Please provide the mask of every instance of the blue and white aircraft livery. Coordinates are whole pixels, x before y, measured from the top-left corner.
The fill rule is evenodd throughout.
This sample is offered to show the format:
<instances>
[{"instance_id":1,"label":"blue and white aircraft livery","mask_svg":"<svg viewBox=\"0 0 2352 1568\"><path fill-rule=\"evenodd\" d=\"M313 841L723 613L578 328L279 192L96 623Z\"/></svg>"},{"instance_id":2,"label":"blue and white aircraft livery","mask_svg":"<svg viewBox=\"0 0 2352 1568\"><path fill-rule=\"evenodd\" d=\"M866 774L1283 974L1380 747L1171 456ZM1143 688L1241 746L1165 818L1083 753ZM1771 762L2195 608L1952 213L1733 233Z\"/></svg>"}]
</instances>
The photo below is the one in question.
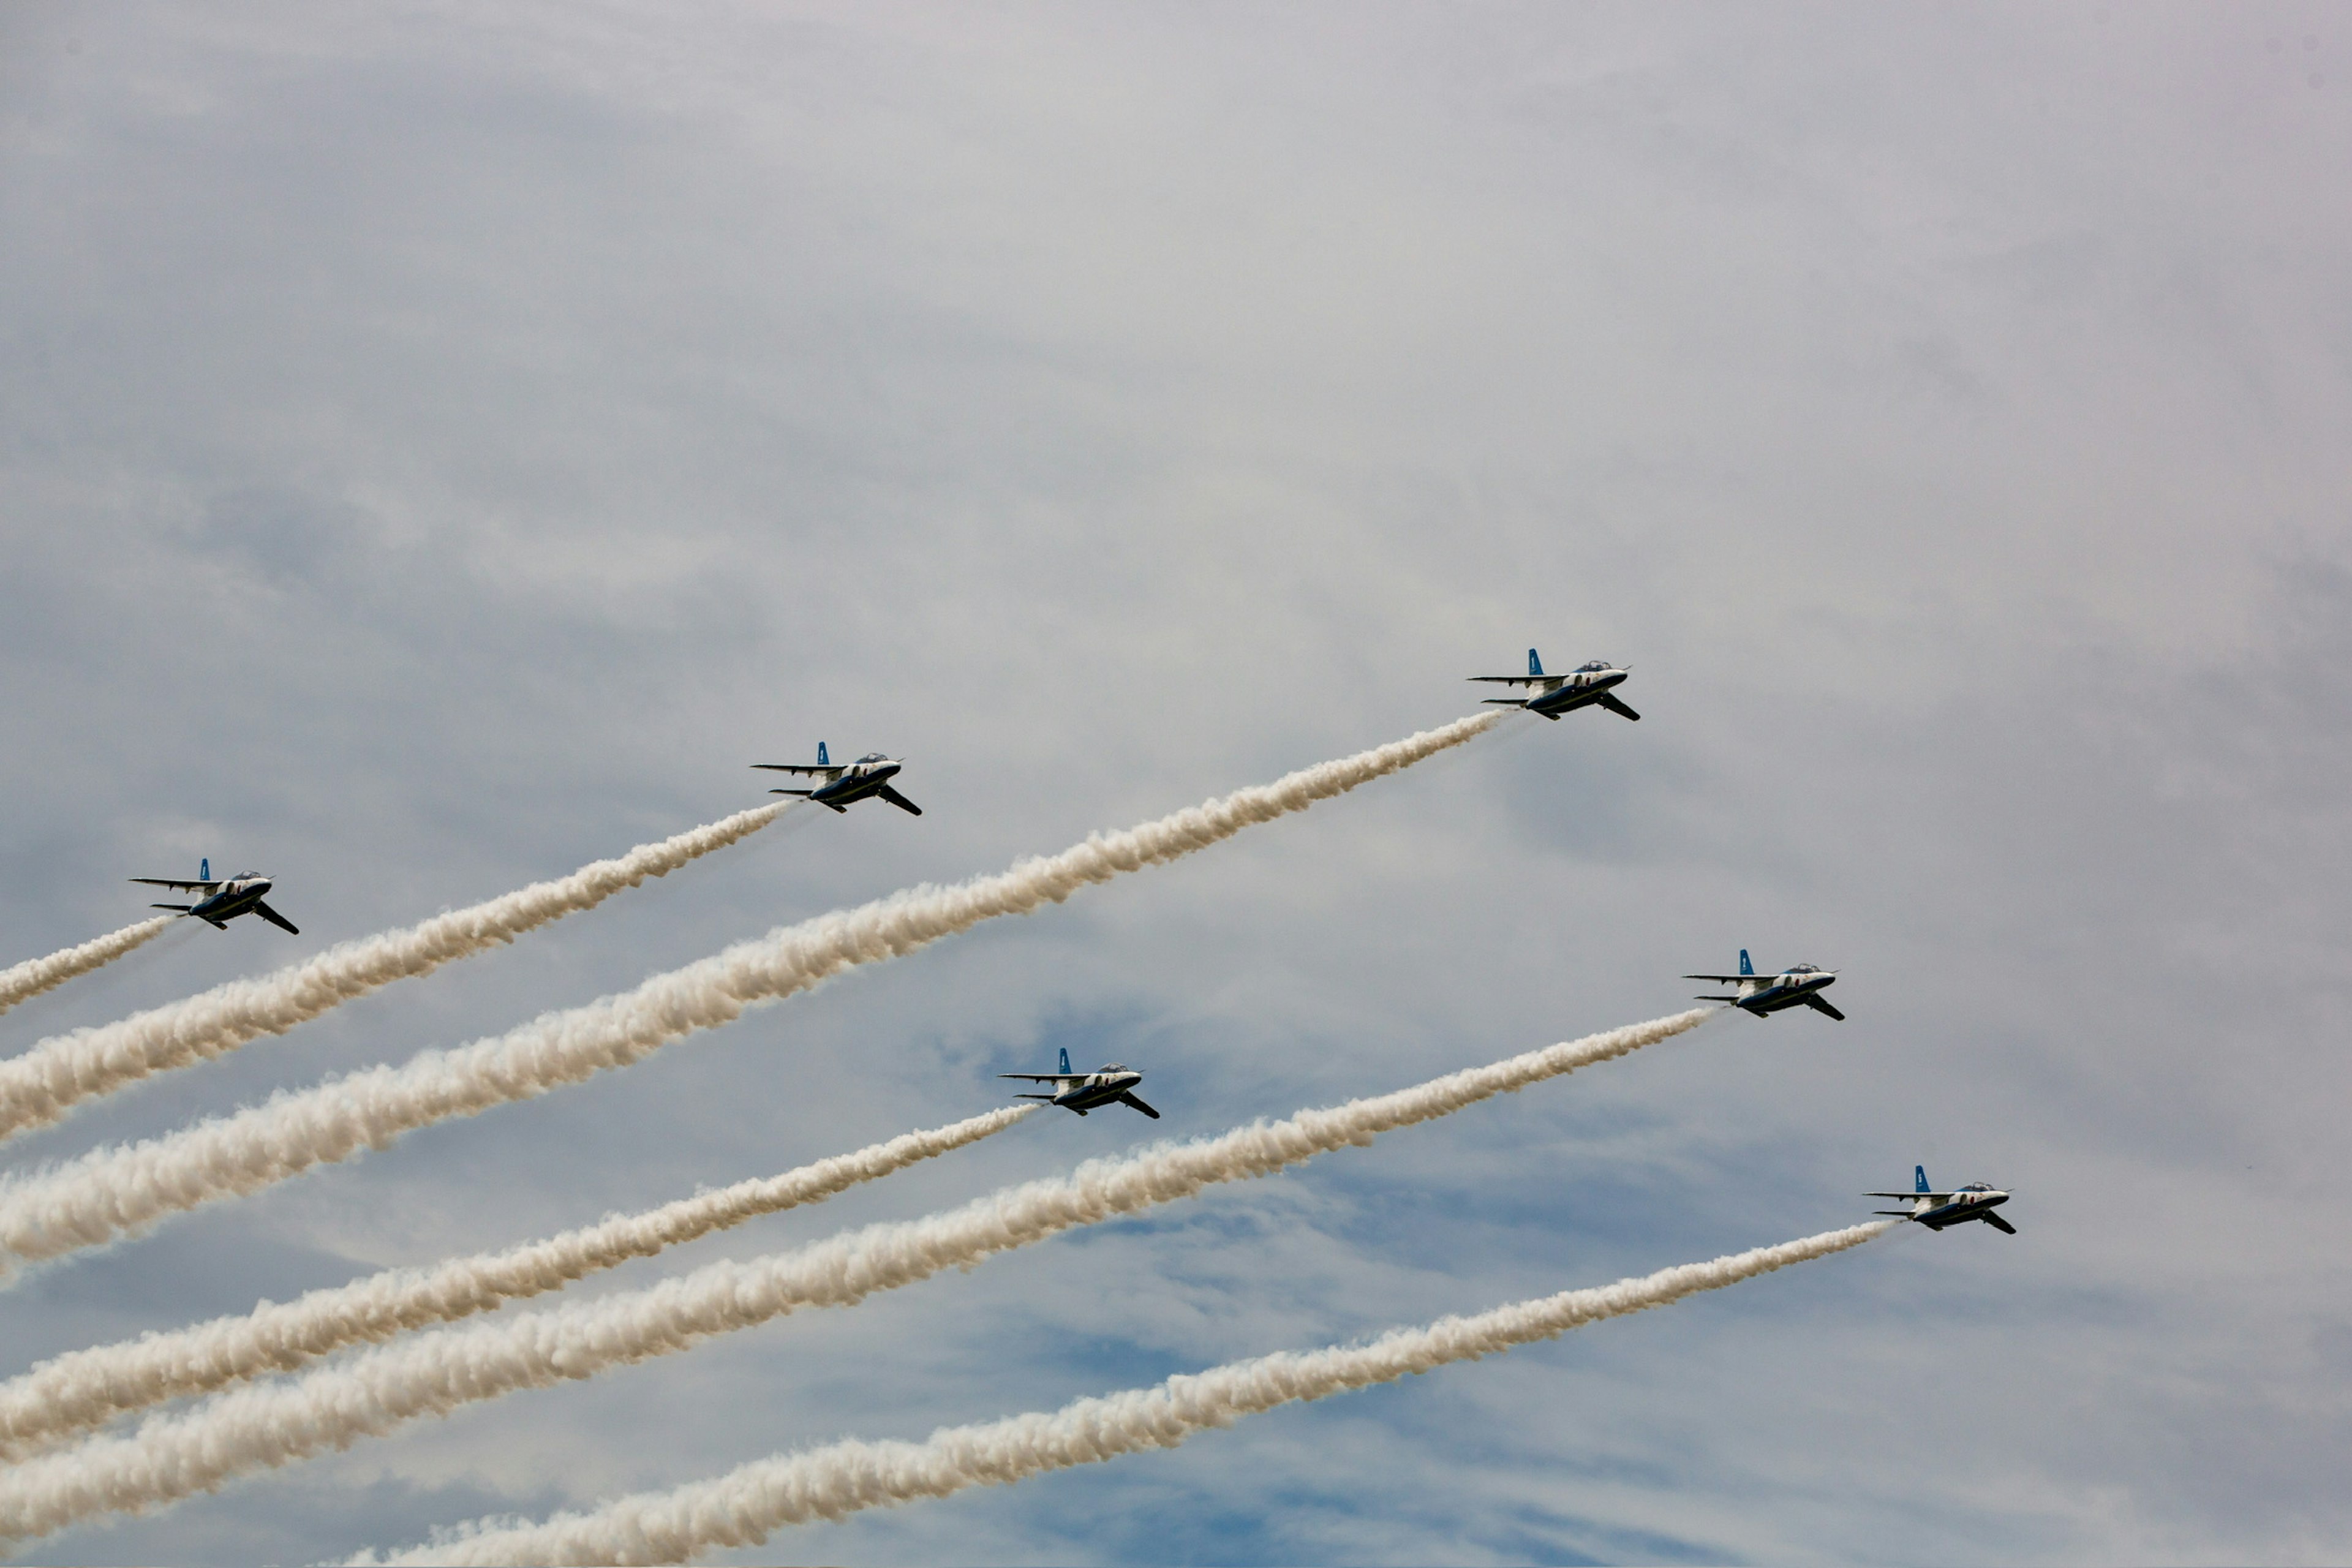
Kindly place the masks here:
<instances>
[{"instance_id":1,"label":"blue and white aircraft livery","mask_svg":"<svg viewBox=\"0 0 2352 1568\"><path fill-rule=\"evenodd\" d=\"M1528 673L1524 676L1468 678L1474 681L1521 685L1539 689L1527 698L1483 700L1487 704L1515 706L1556 721L1565 712L1595 704L1633 721L1642 716L1615 697L1612 689L1627 679L1630 667L1614 667L1603 660L1591 660L1565 676L1544 673L1537 649L1530 647L1528 653Z\"/></svg>"},{"instance_id":2,"label":"blue and white aircraft livery","mask_svg":"<svg viewBox=\"0 0 2352 1568\"><path fill-rule=\"evenodd\" d=\"M224 930L228 921L243 914L255 914L291 933L299 934L299 929L263 901L263 897L274 885L269 878L249 871L222 881L210 879L208 857L201 859L199 879L130 879L135 884L158 886L206 895L194 904L157 903L150 906L195 917Z\"/></svg>"},{"instance_id":3,"label":"blue and white aircraft livery","mask_svg":"<svg viewBox=\"0 0 2352 1568\"><path fill-rule=\"evenodd\" d=\"M803 797L843 813L850 804L870 797L880 798L910 814L921 816L921 809L890 786L887 781L900 772L903 760L889 758L879 752L869 753L847 764L831 764L825 744L820 742L816 764L752 764L755 768L823 777L826 782L814 789L773 789L770 793Z\"/></svg>"},{"instance_id":4,"label":"blue and white aircraft livery","mask_svg":"<svg viewBox=\"0 0 2352 1568\"><path fill-rule=\"evenodd\" d=\"M1933 1192L1922 1166L1915 1166L1916 1191L1909 1194L1887 1192L1865 1194L1871 1196L1913 1199L1913 1207L1908 1210L1874 1212L1904 1218L1938 1231L1961 1223L1979 1220L2008 1235L2017 1235L2015 1228L1992 1210L2007 1202L2011 1194L1980 1183L1970 1184L1950 1192Z\"/></svg>"},{"instance_id":5,"label":"blue and white aircraft livery","mask_svg":"<svg viewBox=\"0 0 2352 1568\"><path fill-rule=\"evenodd\" d=\"M1776 975L1759 976L1755 973L1748 950L1742 949L1739 955L1738 974L1688 974L1683 977L1734 985L1734 994L1702 996L1694 999L1727 1002L1760 1017L1791 1006L1807 1005L1842 1022L1845 1016L1819 994L1836 979L1835 973L1810 964L1798 964Z\"/></svg>"},{"instance_id":6,"label":"blue and white aircraft livery","mask_svg":"<svg viewBox=\"0 0 2352 1568\"><path fill-rule=\"evenodd\" d=\"M1060 1073L1050 1075L1011 1073L998 1075L1002 1078L1055 1083L1058 1089L1053 1093L1023 1093L1015 1098L1043 1100L1084 1116L1092 1109L1113 1103L1123 1103L1156 1121L1160 1114L1131 1092L1143 1074L1112 1063L1090 1074L1073 1073L1066 1047L1059 1051Z\"/></svg>"}]
</instances>

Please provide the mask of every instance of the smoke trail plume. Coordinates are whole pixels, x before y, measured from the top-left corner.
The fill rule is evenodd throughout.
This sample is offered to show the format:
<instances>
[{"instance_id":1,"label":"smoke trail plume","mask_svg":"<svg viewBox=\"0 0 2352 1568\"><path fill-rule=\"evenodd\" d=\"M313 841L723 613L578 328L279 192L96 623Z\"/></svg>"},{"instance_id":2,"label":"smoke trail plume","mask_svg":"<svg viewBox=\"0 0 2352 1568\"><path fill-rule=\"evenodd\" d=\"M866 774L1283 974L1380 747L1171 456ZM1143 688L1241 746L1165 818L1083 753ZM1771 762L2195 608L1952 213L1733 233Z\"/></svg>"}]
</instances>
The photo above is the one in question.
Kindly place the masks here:
<instances>
[{"instance_id":1,"label":"smoke trail plume","mask_svg":"<svg viewBox=\"0 0 2352 1568\"><path fill-rule=\"evenodd\" d=\"M540 1094L636 1061L690 1033L728 1024L749 1007L790 996L850 967L901 955L993 917L1027 912L1121 874L1181 858L1465 742L1498 722L1493 710L1238 792L1120 832L1097 835L1051 858L1023 860L1004 872L943 888L925 886L779 930L583 1007L546 1015L503 1036L352 1075L134 1146L102 1148L34 1175L0 1181L0 1266L50 1258L142 1230L164 1215L268 1186L319 1164L385 1144L417 1128Z\"/></svg>"},{"instance_id":2,"label":"smoke trail plume","mask_svg":"<svg viewBox=\"0 0 2352 1568\"><path fill-rule=\"evenodd\" d=\"M428 1267L389 1270L336 1288L315 1289L287 1304L262 1302L251 1313L58 1356L0 1385L0 1458L14 1458L103 1424L121 1414L301 1366L335 1351L495 1309L503 1303L554 1290L578 1279L768 1214L810 1204L1001 1131L1040 1109L1033 1104L998 1109L945 1127L910 1133L771 1177L756 1179L502 1251L452 1259Z\"/></svg>"},{"instance_id":3,"label":"smoke trail plume","mask_svg":"<svg viewBox=\"0 0 2352 1568\"><path fill-rule=\"evenodd\" d=\"M535 1525L476 1527L383 1560L370 1552L350 1560L353 1564L582 1564L683 1563L706 1551L758 1544L779 1527L994 1485L1145 1450L1177 1447L1193 1434L1292 1402L1324 1398L1561 1335L1587 1323L1653 1308L1857 1247L1891 1227L1882 1220L1638 1277L1389 1332L1368 1343L1272 1354L1169 1379L1157 1386L1076 1401L1058 1411L938 1430L925 1442L852 1440L749 1463L721 1477L662 1493L639 1494Z\"/></svg>"},{"instance_id":4,"label":"smoke trail plume","mask_svg":"<svg viewBox=\"0 0 2352 1568\"><path fill-rule=\"evenodd\" d=\"M840 1306L1090 1224L1191 1196L1212 1184L1269 1175L1293 1163L1622 1055L1695 1027L1717 1011L1703 1008L1549 1047L1390 1093L1236 1129L1217 1138L1148 1149L1124 1158L1087 1162L1066 1177L1025 1183L921 1220L875 1225L768 1258L715 1263L645 1290L436 1333L376 1349L285 1384L235 1390L184 1415L152 1418L131 1436L98 1439L0 1471L0 1539L37 1536L100 1512L142 1510L215 1487L241 1473L284 1465L462 1405L690 1349L704 1339L771 1321L804 1306Z\"/></svg>"},{"instance_id":5,"label":"smoke trail plume","mask_svg":"<svg viewBox=\"0 0 2352 1568\"><path fill-rule=\"evenodd\" d=\"M277 1035L399 980L418 977L575 912L592 909L611 896L735 842L768 825L794 803L771 803L583 868L567 877L541 883L396 931L339 944L302 963L260 978L236 981L120 1021L46 1039L23 1056L0 1063L0 1141L54 1123L79 1104L152 1075L219 1057L264 1035Z\"/></svg>"},{"instance_id":6,"label":"smoke trail plume","mask_svg":"<svg viewBox=\"0 0 2352 1568\"><path fill-rule=\"evenodd\" d=\"M129 953L161 933L178 917L166 915L134 924L81 944L44 957L21 963L0 973L0 1013L4 1013L30 999Z\"/></svg>"}]
</instances>

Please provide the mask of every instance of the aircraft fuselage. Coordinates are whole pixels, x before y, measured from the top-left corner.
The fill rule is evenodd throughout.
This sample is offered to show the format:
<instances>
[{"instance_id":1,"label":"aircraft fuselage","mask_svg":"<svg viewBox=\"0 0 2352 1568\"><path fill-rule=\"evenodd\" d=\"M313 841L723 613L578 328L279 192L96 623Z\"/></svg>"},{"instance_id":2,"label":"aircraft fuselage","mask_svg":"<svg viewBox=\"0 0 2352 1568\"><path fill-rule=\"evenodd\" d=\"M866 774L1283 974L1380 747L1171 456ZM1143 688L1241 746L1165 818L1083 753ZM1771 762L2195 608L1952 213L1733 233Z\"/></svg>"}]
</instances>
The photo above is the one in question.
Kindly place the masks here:
<instances>
[{"instance_id":1,"label":"aircraft fuselage","mask_svg":"<svg viewBox=\"0 0 2352 1568\"><path fill-rule=\"evenodd\" d=\"M1598 702L1612 689L1627 680L1628 670L1611 668L1596 671L1579 671L1561 678L1563 683L1555 689L1526 700L1524 705L1528 710L1550 718Z\"/></svg>"},{"instance_id":2,"label":"aircraft fuselage","mask_svg":"<svg viewBox=\"0 0 2352 1568\"><path fill-rule=\"evenodd\" d=\"M1049 1103L1083 1114L1093 1109L1118 1102L1139 1084L1142 1074L1132 1070L1090 1073L1084 1079L1054 1095Z\"/></svg>"},{"instance_id":3,"label":"aircraft fuselage","mask_svg":"<svg viewBox=\"0 0 2352 1568\"><path fill-rule=\"evenodd\" d=\"M1790 1007L1812 1005L1809 999L1834 983L1835 974L1828 972L1782 973L1739 984L1732 1005L1760 1017Z\"/></svg>"},{"instance_id":4,"label":"aircraft fuselage","mask_svg":"<svg viewBox=\"0 0 2352 1568\"><path fill-rule=\"evenodd\" d=\"M1913 1222L1938 1231L1955 1225L1973 1221L1993 1222L1993 1211L2007 1202L2010 1196L2008 1192L1984 1187L1958 1191L1946 1202L1918 1210L1910 1216Z\"/></svg>"},{"instance_id":5,"label":"aircraft fuselage","mask_svg":"<svg viewBox=\"0 0 2352 1568\"><path fill-rule=\"evenodd\" d=\"M235 879L217 892L189 908L185 913L222 928L229 919L255 912L254 908L274 886L268 879Z\"/></svg>"},{"instance_id":6,"label":"aircraft fuselage","mask_svg":"<svg viewBox=\"0 0 2352 1568\"><path fill-rule=\"evenodd\" d=\"M901 770L901 763L894 761L854 763L843 776L812 791L808 797L813 802L829 806L838 811L857 801L874 796Z\"/></svg>"}]
</instances>

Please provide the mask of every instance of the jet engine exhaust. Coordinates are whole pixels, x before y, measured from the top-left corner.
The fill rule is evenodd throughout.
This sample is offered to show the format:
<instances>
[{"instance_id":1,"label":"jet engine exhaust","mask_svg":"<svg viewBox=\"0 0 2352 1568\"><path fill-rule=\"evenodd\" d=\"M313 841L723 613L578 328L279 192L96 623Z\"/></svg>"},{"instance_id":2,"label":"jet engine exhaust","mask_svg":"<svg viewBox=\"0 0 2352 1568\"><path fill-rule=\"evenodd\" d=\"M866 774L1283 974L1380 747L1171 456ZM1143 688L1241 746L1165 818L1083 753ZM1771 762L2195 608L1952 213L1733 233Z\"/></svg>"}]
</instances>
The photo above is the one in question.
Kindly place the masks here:
<instances>
[{"instance_id":1,"label":"jet engine exhaust","mask_svg":"<svg viewBox=\"0 0 2352 1568\"><path fill-rule=\"evenodd\" d=\"M1389 1332L1368 1343L1270 1354L1166 1380L1156 1386L1074 1401L1060 1410L938 1430L925 1442L853 1440L753 1461L720 1477L659 1493L641 1493L533 1525L480 1524L385 1559L370 1552L348 1560L352 1564L676 1563L719 1548L756 1546L780 1527L995 1485L1144 1450L1177 1447L1193 1434L1297 1401L1318 1400L1559 1336L1586 1324L1659 1306L1863 1245L1890 1228L1879 1221L1725 1257Z\"/></svg>"},{"instance_id":2,"label":"jet engine exhaust","mask_svg":"<svg viewBox=\"0 0 2352 1568\"><path fill-rule=\"evenodd\" d=\"M1025 858L1003 872L946 887L923 886L778 930L587 1005L544 1015L501 1036L334 1079L135 1145L103 1147L40 1173L0 1181L0 1268L57 1257L142 1231L165 1215L265 1188L317 1165L388 1144L410 1131L538 1095L635 1062L688 1035L731 1022L749 1008L791 996L854 966L898 957L998 916L1026 913L1128 872L1174 860L1465 743L1497 722L1492 712L1474 715L1352 756L1321 763L1117 833L1097 834L1050 858ZM18 1060L0 1064L0 1089L15 1091L18 1106L53 1106L76 1089ZM756 811L729 820L750 832Z\"/></svg>"},{"instance_id":3,"label":"jet engine exhaust","mask_svg":"<svg viewBox=\"0 0 2352 1568\"><path fill-rule=\"evenodd\" d=\"M1075 1228L1190 1197L1217 1183L1266 1176L1325 1152L1368 1143L1383 1131L1425 1121L1679 1035L1717 1016L1710 1007L1633 1025L1444 1076L1398 1091L1243 1126L1213 1138L1083 1163L1066 1176L1024 1183L922 1219L877 1224L768 1258L719 1261L639 1291L418 1335L282 1384L235 1389L184 1415L153 1416L130 1436L98 1438L0 1470L0 1539L26 1540L100 1513L159 1507L255 1470L277 1468L475 1403L688 1350L709 1337L770 1321L804 1307L843 1306Z\"/></svg>"},{"instance_id":4,"label":"jet engine exhaust","mask_svg":"<svg viewBox=\"0 0 2352 1568\"><path fill-rule=\"evenodd\" d=\"M16 1458L137 1409L299 1367L336 1351L492 1310L762 1215L822 1201L843 1191L977 1142L1025 1119L1039 1108L1024 1105L1000 1109L943 1127L904 1134L858 1151L674 1202L637 1215L614 1216L536 1242L423 1267L391 1269L285 1303L264 1302L248 1314L60 1355L0 1384L0 1458Z\"/></svg>"},{"instance_id":5,"label":"jet engine exhaust","mask_svg":"<svg viewBox=\"0 0 2352 1568\"><path fill-rule=\"evenodd\" d=\"M338 944L313 957L260 978L231 981L204 993L116 1021L43 1040L22 1056L0 1063L0 1142L56 1122L78 1105L152 1076L219 1057L265 1035L277 1035L399 980L420 977L566 916L593 908L613 895L738 841L775 820L792 803L765 805L467 908L442 913L407 928ZM128 929L152 936L173 917Z\"/></svg>"},{"instance_id":6,"label":"jet engine exhaust","mask_svg":"<svg viewBox=\"0 0 2352 1568\"><path fill-rule=\"evenodd\" d=\"M72 979L110 963L148 942L173 923L175 917L168 915L143 921L79 945L0 971L0 1013L4 1013Z\"/></svg>"}]
</instances>

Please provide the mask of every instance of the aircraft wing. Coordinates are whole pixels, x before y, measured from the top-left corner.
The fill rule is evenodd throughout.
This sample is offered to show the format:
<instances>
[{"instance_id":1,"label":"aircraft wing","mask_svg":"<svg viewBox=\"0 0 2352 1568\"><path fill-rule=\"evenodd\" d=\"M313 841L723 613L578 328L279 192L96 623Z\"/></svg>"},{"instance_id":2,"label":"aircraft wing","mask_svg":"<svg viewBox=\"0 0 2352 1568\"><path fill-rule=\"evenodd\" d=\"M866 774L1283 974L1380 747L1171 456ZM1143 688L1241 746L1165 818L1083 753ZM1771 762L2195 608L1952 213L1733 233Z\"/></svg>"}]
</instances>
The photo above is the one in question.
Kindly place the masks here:
<instances>
[{"instance_id":1,"label":"aircraft wing","mask_svg":"<svg viewBox=\"0 0 2352 1568\"><path fill-rule=\"evenodd\" d=\"M997 1075L1001 1078L1033 1081L1064 1083L1081 1081L1086 1075L1029 1074L1020 1073L1005 1073Z\"/></svg>"},{"instance_id":2,"label":"aircraft wing","mask_svg":"<svg viewBox=\"0 0 2352 1568\"><path fill-rule=\"evenodd\" d=\"M272 909L264 901L257 900L251 907L252 912L292 934L299 934L299 928Z\"/></svg>"},{"instance_id":3,"label":"aircraft wing","mask_svg":"<svg viewBox=\"0 0 2352 1568\"><path fill-rule=\"evenodd\" d=\"M878 797L908 813L919 816L922 815L921 809L886 783L877 786L875 793Z\"/></svg>"},{"instance_id":4,"label":"aircraft wing","mask_svg":"<svg viewBox=\"0 0 2352 1568\"><path fill-rule=\"evenodd\" d=\"M1153 1120L1160 1120L1160 1114L1131 1092L1124 1092L1118 1097L1120 1101Z\"/></svg>"},{"instance_id":5,"label":"aircraft wing","mask_svg":"<svg viewBox=\"0 0 2352 1568\"><path fill-rule=\"evenodd\" d=\"M1937 1204L1948 1203L1958 1195L1954 1193L1874 1192L1861 1195L1911 1199L1926 1199Z\"/></svg>"},{"instance_id":6,"label":"aircraft wing","mask_svg":"<svg viewBox=\"0 0 2352 1568\"><path fill-rule=\"evenodd\" d=\"M1598 700L1601 706L1628 720L1638 721L1642 716L1611 693L1604 692Z\"/></svg>"},{"instance_id":7,"label":"aircraft wing","mask_svg":"<svg viewBox=\"0 0 2352 1568\"><path fill-rule=\"evenodd\" d=\"M215 892L224 885L221 881L184 880L152 879L128 879L134 883L192 891Z\"/></svg>"},{"instance_id":8,"label":"aircraft wing","mask_svg":"<svg viewBox=\"0 0 2352 1568\"><path fill-rule=\"evenodd\" d=\"M1998 1215L1988 1211L1982 1216L1985 1222L2004 1233L2013 1236L2017 1234L2015 1227Z\"/></svg>"},{"instance_id":9,"label":"aircraft wing","mask_svg":"<svg viewBox=\"0 0 2352 1568\"><path fill-rule=\"evenodd\" d=\"M1839 1021L1844 1021L1845 1016L1839 1010L1816 993L1807 994L1804 999L1806 1005Z\"/></svg>"},{"instance_id":10,"label":"aircraft wing","mask_svg":"<svg viewBox=\"0 0 2352 1568\"><path fill-rule=\"evenodd\" d=\"M846 767L842 765L767 764L751 764L756 769L782 772L824 777L829 780L837 779L846 772Z\"/></svg>"},{"instance_id":11,"label":"aircraft wing","mask_svg":"<svg viewBox=\"0 0 2352 1568\"><path fill-rule=\"evenodd\" d=\"M1701 974L1685 974L1683 978L1697 979L1720 984L1735 984L1746 981L1769 981L1779 977L1774 975Z\"/></svg>"},{"instance_id":12,"label":"aircraft wing","mask_svg":"<svg viewBox=\"0 0 2352 1568\"><path fill-rule=\"evenodd\" d=\"M1565 678L1555 676L1517 676L1465 678L1471 681L1536 686L1558 687Z\"/></svg>"}]
</instances>

